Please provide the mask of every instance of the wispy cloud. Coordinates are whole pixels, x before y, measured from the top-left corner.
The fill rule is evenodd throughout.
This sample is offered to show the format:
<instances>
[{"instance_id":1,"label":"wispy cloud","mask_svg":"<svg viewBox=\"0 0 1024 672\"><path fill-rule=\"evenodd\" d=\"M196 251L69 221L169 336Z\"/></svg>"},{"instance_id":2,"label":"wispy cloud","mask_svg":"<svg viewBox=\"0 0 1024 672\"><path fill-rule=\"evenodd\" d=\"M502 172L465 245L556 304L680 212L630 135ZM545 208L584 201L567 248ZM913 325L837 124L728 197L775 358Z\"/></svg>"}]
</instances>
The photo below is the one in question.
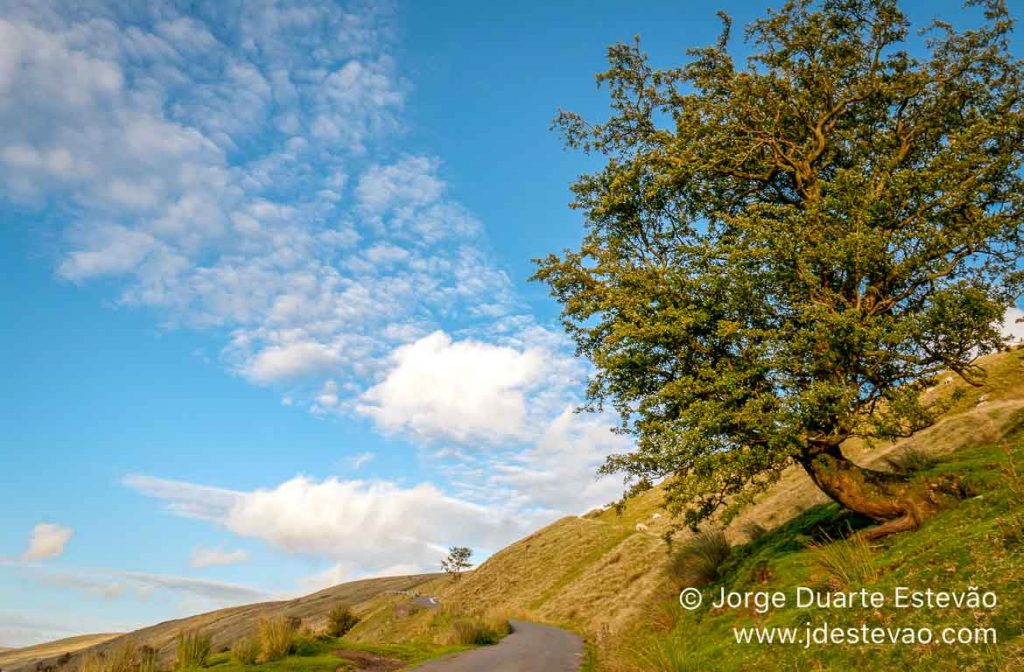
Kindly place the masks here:
<instances>
[{"instance_id":1,"label":"wispy cloud","mask_svg":"<svg viewBox=\"0 0 1024 672\"><path fill-rule=\"evenodd\" d=\"M351 459L350 462L352 469L357 470L368 464L375 459L375 454L371 452L362 452Z\"/></svg>"},{"instance_id":2,"label":"wispy cloud","mask_svg":"<svg viewBox=\"0 0 1024 672\"><path fill-rule=\"evenodd\" d=\"M193 548L190 561L191 566L198 569L210 566L219 566L237 564L247 561L249 557L248 553L243 549L239 549L232 551L228 551L222 548L213 549L201 547Z\"/></svg>"},{"instance_id":3,"label":"wispy cloud","mask_svg":"<svg viewBox=\"0 0 1024 672\"><path fill-rule=\"evenodd\" d=\"M131 596L147 600L156 590L207 600L221 606L226 606L270 599L272 595L262 590L239 584L171 575L130 571L108 568L88 569L84 568L52 569L37 565L20 565L17 570L30 579L49 585L65 589L79 590L111 600Z\"/></svg>"}]
</instances>

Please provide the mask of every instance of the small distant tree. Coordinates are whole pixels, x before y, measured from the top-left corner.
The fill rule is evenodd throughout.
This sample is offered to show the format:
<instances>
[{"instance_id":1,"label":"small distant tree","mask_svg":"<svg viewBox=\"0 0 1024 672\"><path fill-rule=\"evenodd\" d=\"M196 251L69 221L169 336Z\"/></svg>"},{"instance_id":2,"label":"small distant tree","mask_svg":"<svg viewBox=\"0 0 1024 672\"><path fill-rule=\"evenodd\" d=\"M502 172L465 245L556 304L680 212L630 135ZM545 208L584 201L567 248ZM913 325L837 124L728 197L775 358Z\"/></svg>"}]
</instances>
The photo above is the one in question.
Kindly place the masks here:
<instances>
[{"instance_id":1,"label":"small distant tree","mask_svg":"<svg viewBox=\"0 0 1024 672\"><path fill-rule=\"evenodd\" d=\"M451 576L453 580L457 580L463 571L472 567L473 563L469 562L472 552L471 548L454 546L449 549L449 554L441 563L442 569Z\"/></svg>"}]
</instances>

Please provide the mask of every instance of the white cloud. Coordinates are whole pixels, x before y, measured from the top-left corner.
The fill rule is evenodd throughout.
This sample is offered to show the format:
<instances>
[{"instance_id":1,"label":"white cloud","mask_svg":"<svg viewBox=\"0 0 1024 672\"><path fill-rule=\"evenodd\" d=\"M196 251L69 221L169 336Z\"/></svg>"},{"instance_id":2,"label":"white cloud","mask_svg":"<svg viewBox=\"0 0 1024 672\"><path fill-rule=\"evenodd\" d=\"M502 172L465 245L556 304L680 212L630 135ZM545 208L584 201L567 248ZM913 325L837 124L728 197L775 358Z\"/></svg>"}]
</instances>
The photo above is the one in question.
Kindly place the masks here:
<instances>
[{"instance_id":1,"label":"white cloud","mask_svg":"<svg viewBox=\"0 0 1024 672\"><path fill-rule=\"evenodd\" d=\"M517 505L525 509L539 508L553 516L573 511L581 512L594 507L607 504L622 495L621 479L609 477L597 478L597 469L607 455L627 449L629 443L625 438L612 432L613 425L607 417L582 416L568 407L548 425L536 444L528 450L509 460L495 464L488 480L496 492L506 494Z\"/></svg>"},{"instance_id":2,"label":"white cloud","mask_svg":"<svg viewBox=\"0 0 1024 672\"><path fill-rule=\"evenodd\" d=\"M370 213L379 214L398 207L417 206L425 206L438 201L444 191L444 184L436 175L437 161L422 157L411 156L404 158L395 164L382 166L378 165L373 166L360 177L356 190L356 195L361 206Z\"/></svg>"},{"instance_id":3,"label":"white cloud","mask_svg":"<svg viewBox=\"0 0 1024 672\"><path fill-rule=\"evenodd\" d=\"M469 340L455 342L444 332L438 331L397 349L392 356L393 366L384 380L364 393L358 410L376 421L379 426L390 431L406 429L425 437L442 437L462 441L474 439L494 442L523 436L526 430L527 408L525 393L541 376L543 357L539 350L519 351L513 348Z\"/></svg>"},{"instance_id":4,"label":"white cloud","mask_svg":"<svg viewBox=\"0 0 1024 672\"><path fill-rule=\"evenodd\" d=\"M74 533L72 529L58 524L41 522L35 525L30 534L27 549L21 554L20 559L27 562L56 558L63 554L66 545Z\"/></svg>"},{"instance_id":5,"label":"white cloud","mask_svg":"<svg viewBox=\"0 0 1024 672\"><path fill-rule=\"evenodd\" d=\"M1003 336L1012 339L1013 342L1019 342L1024 341L1024 311L1016 307L1009 307L1005 314L1001 329Z\"/></svg>"},{"instance_id":6,"label":"white cloud","mask_svg":"<svg viewBox=\"0 0 1024 672\"><path fill-rule=\"evenodd\" d=\"M252 380L261 383L268 383L286 381L313 374L328 371L339 362L339 355L329 347L316 342L306 341L284 345L267 347L254 356L243 369L243 373Z\"/></svg>"},{"instance_id":7,"label":"white cloud","mask_svg":"<svg viewBox=\"0 0 1024 672\"><path fill-rule=\"evenodd\" d=\"M478 491L459 497L428 483L410 486L387 482L295 479L266 490L244 492L134 475L125 484L164 501L174 514L210 521L289 552L320 556L362 575L394 567L396 554L411 566L431 567L447 542L494 548L539 519L519 516L525 510L576 509L572 497L559 497L549 472L560 474L569 493L578 485L585 501L598 496L578 464L591 465L606 445L576 425L560 434L549 426L578 389L580 369L563 339L537 325L516 296L509 275L494 261L480 222L449 195L436 157L406 154L394 143L407 88L391 58L390 5L295 2L251 3L235 22L199 3L188 16L175 5L39 0L0 8L0 199L53 212L62 219L57 274L76 283L103 277L123 305L152 307L167 324L207 329L226 338L220 361L231 371L314 413L362 413L383 429L430 440L448 473L468 474L509 496L511 510ZM548 441L575 467L552 463L530 445ZM486 450L454 449L444 441L485 444Z\"/></svg>"},{"instance_id":8,"label":"white cloud","mask_svg":"<svg viewBox=\"0 0 1024 672\"><path fill-rule=\"evenodd\" d=\"M199 569L210 566L219 566L237 564L247 561L249 557L248 553L244 549L239 549L232 551L227 551L221 548L215 549L200 547L195 547L192 552L190 562L191 567Z\"/></svg>"},{"instance_id":9,"label":"white cloud","mask_svg":"<svg viewBox=\"0 0 1024 672\"><path fill-rule=\"evenodd\" d=\"M179 513L201 511L215 514L209 518L235 534L259 540L288 553L328 559L347 564L354 576L377 573L395 565L398 558L407 566L427 570L434 568L451 544L461 544L494 551L526 531L525 525L509 512L450 497L428 482L406 488L390 482L329 479L318 481L299 476L272 488L245 492L225 490L148 477L134 477L125 484L169 503L171 510ZM231 493L232 505L223 508L225 491Z\"/></svg>"}]
</instances>

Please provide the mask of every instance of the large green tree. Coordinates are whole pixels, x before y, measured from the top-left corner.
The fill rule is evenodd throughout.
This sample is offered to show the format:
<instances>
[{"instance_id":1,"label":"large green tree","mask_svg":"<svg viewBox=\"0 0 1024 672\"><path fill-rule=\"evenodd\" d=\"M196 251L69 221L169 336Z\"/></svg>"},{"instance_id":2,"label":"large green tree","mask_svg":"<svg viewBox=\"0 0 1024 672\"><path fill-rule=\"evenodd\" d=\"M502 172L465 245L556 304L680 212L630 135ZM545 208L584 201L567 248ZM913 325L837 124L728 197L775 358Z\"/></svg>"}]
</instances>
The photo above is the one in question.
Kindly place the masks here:
<instances>
[{"instance_id":1,"label":"large green tree","mask_svg":"<svg viewBox=\"0 0 1024 672\"><path fill-rule=\"evenodd\" d=\"M1024 150L1022 67L1008 49L1012 21L1002 1L968 3L964 16L981 27L961 30L938 20L915 36L894 0L794 0L749 26L745 41L753 55L738 65L730 55L729 17L717 45L689 50L685 65L656 70L636 42L609 48L610 68L597 78L610 91L611 115L599 124L565 111L557 119L569 146L602 157L603 168L574 182L575 206L586 214L587 232L580 248L539 260L538 274L563 306L563 323L596 369L587 389L591 408L611 403L636 441L631 452L610 457L603 470L626 473L641 486L664 480L670 498L697 523L733 497L772 482L790 463L802 466L820 489L845 506L879 521L869 537L913 528L937 507L941 486L857 466L842 453L850 438L883 439L910 435L933 422L937 409L921 404L920 389L945 369L978 383L977 355L1002 346L997 323L1023 290L1019 263L1024 193L1020 171Z\"/></svg>"}]
</instances>

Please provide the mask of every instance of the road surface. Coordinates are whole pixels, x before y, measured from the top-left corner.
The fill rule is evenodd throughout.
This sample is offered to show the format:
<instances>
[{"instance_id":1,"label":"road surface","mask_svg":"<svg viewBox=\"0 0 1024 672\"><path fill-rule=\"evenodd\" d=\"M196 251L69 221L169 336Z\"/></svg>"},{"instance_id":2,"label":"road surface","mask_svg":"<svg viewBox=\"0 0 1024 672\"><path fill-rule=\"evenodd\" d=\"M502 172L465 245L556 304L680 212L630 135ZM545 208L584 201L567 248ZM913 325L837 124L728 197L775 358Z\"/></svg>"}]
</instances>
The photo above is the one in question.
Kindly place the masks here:
<instances>
[{"instance_id":1,"label":"road surface","mask_svg":"<svg viewBox=\"0 0 1024 672\"><path fill-rule=\"evenodd\" d=\"M512 632L497 645L483 647L460 654L431 661L415 668L414 672L578 672L583 656L583 644L581 639L574 634L558 628L524 621L511 620Z\"/></svg>"}]
</instances>

